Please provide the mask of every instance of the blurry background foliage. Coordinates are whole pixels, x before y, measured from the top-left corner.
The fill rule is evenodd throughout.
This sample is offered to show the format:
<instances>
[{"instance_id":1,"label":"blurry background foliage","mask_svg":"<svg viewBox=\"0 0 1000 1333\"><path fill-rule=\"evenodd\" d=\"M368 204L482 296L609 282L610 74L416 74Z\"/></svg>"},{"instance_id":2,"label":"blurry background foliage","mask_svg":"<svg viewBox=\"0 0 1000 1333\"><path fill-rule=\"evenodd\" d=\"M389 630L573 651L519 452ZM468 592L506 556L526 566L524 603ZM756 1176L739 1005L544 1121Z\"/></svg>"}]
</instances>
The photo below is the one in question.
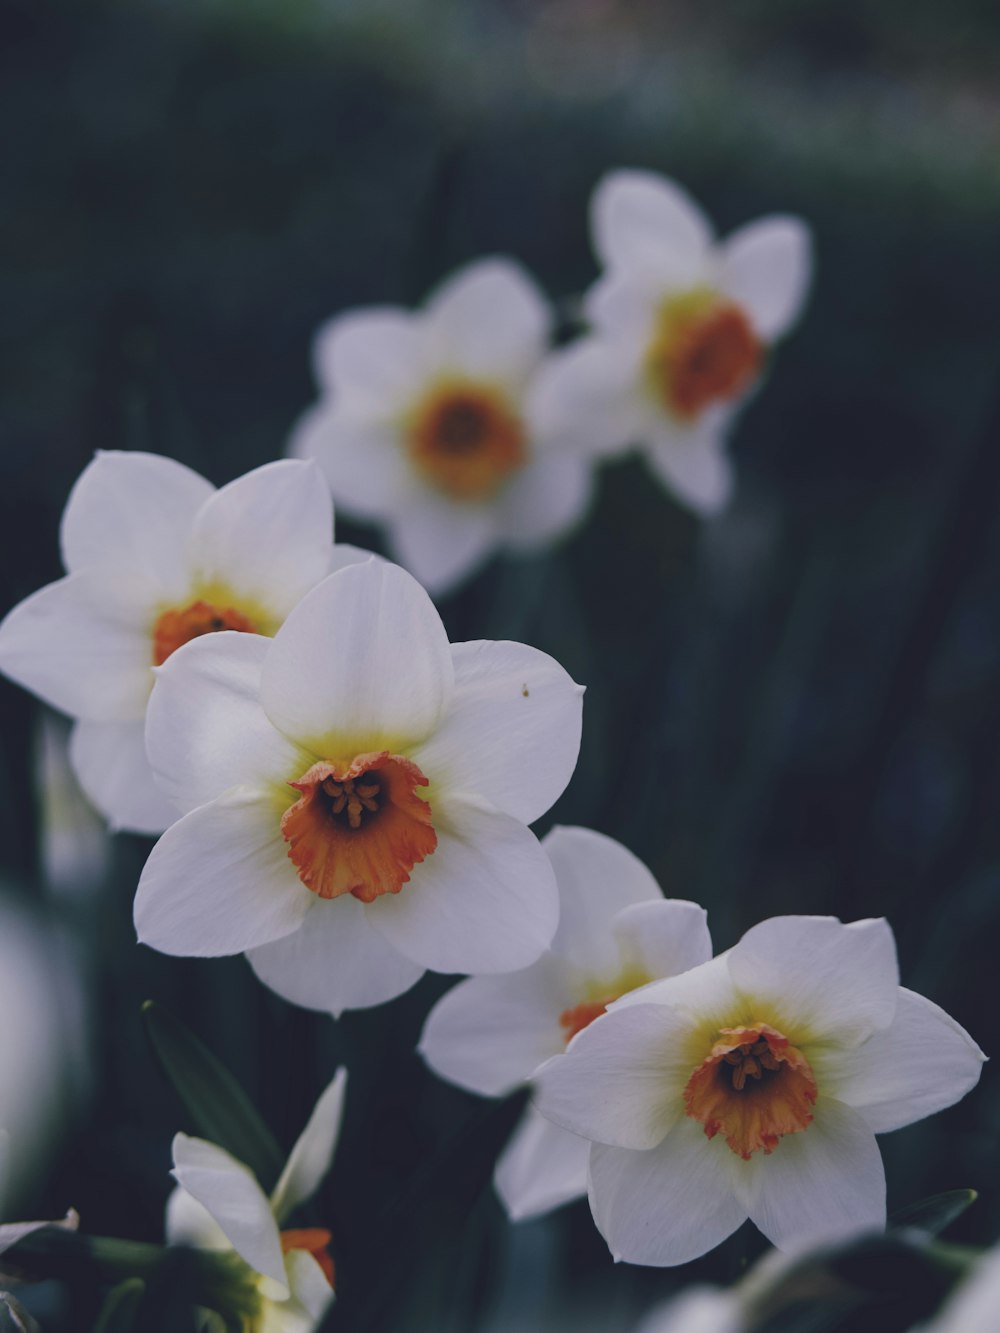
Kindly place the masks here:
<instances>
[{"instance_id":1,"label":"blurry background foliage","mask_svg":"<svg viewBox=\"0 0 1000 1333\"><path fill-rule=\"evenodd\" d=\"M808 312L734 434L741 483L732 510L707 527L681 512L633 460L605 467L591 520L569 544L535 560L498 562L441 607L452 637L517 637L550 651L588 688L581 767L554 817L611 832L649 862L667 893L704 902L720 948L761 917L784 911L888 916L897 932L904 982L946 1006L989 1051L997 1051L996 942L1000 921L1000 127L1000 13L990 0L747 0L709 5L648 0L80 0L4 0L0 10L1 229L0 600L4 609L59 573L56 523L71 484L96 448L146 448L176 456L220 483L279 454L291 424L313 396L309 338L323 318L358 303L414 301L458 263L495 251L521 258L571 317L574 297L596 275L586 229L586 200L602 172L620 165L652 166L685 182L724 231L770 210L800 212L814 226L819 268ZM93 1098L21 1209L51 1217L75 1204L89 1231L159 1239L171 1133L190 1126L143 1043L139 1001L159 999L231 1065L286 1150L338 1060L351 1067L345 1139L312 1220L333 1227L341 1299L332 1328L408 1330L619 1328L682 1280L730 1281L762 1246L748 1229L681 1275L613 1266L584 1206L509 1230L485 1182L516 1107L483 1103L433 1080L413 1052L423 1015L446 983L431 977L394 1004L333 1023L272 998L241 961L174 961L134 947L129 905L146 846L123 836L99 891L52 905L75 933L94 1002ZM1000 1085L988 1066L980 1089L945 1115L883 1140L892 1206L966 1184L983 1192L953 1234L983 1244L1000 1235ZM16 687L1 683L0 853L5 876L27 901L42 899L39 827L30 772L38 710ZM44 1289L33 1298L51 1331L88 1328L92 1310ZM370 542L374 535L340 524L341 537Z\"/></svg>"}]
</instances>

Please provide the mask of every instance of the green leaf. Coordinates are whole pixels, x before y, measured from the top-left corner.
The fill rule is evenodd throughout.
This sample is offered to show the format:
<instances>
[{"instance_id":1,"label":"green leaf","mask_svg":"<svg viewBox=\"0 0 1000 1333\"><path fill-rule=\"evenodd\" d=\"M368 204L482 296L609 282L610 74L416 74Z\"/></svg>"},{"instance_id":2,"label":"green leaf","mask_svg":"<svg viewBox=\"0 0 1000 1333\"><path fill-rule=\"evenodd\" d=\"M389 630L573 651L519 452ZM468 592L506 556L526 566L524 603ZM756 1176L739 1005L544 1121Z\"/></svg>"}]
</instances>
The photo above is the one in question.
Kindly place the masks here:
<instances>
[{"instance_id":1,"label":"green leaf","mask_svg":"<svg viewBox=\"0 0 1000 1333\"><path fill-rule=\"evenodd\" d=\"M959 1189L935 1195L895 1211L889 1221L889 1231L907 1228L918 1229L936 1237L968 1209L978 1196L977 1191L970 1189Z\"/></svg>"},{"instance_id":2,"label":"green leaf","mask_svg":"<svg viewBox=\"0 0 1000 1333\"><path fill-rule=\"evenodd\" d=\"M146 1288L143 1280L139 1278L132 1278L121 1283L112 1290L106 1299L93 1333L138 1333L135 1318Z\"/></svg>"},{"instance_id":3,"label":"green leaf","mask_svg":"<svg viewBox=\"0 0 1000 1333\"><path fill-rule=\"evenodd\" d=\"M270 1193L277 1182L285 1160L276 1142L236 1079L199 1039L169 1013L152 1000L143 1004L143 1015L150 1043L161 1068L183 1102L197 1134L223 1148L253 1171L265 1192Z\"/></svg>"}]
</instances>

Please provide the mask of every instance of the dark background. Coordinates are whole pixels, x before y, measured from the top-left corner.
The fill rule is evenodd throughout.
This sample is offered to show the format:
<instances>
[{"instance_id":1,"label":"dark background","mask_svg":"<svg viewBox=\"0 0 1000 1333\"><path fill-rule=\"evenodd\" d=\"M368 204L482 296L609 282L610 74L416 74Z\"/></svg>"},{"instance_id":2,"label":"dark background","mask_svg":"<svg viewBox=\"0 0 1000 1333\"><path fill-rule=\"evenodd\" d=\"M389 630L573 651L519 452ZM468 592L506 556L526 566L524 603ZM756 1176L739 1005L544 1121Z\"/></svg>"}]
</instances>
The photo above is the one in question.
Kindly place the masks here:
<instances>
[{"instance_id":1,"label":"dark background","mask_svg":"<svg viewBox=\"0 0 1000 1333\"><path fill-rule=\"evenodd\" d=\"M517 637L552 652L588 690L581 766L553 818L610 832L648 861L667 893L704 903L720 948L761 918L785 911L888 916L897 934L904 983L943 1004L989 1052L997 1050L996 945L1000 916L1000 108L1000 18L989 0L698 4L587 0L319 3L0 0L0 339L0 610L58 575L57 519L71 484L97 447L168 452L220 483L281 453L290 426L312 397L309 338L322 319L352 304L414 301L458 263L495 251L522 259L563 307L597 275L587 240L586 200L603 171L622 165L652 166L682 180L725 231L770 210L799 212L815 229L818 276L806 314L734 434L740 488L731 510L706 526L678 508L634 459L605 467L592 517L573 540L539 559L497 562L441 607L452 638ZM643 1307L689 1280L730 1282L763 1245L750 1228L682 1273L614 1268L583 1204L511 1230L488 1186L492 1160L515 1113L437 1083L412 1052L425 1012L445 983L430 977L394 1004L332 1022L277 1001L235 960L184 963L135 947L129 905L147 845L120 836L104 891L67 915L84 949L93 1007L93 1095L22 1213L54 1216L73 1203L92 1233L160 1239L172 1132L191 1126L148 1055L138 1014L142 998L157 997L226 1059L287 1148L340 1059L352 1070L347 1123L335 1169L312 1211L334 1229L340 1300L332 1327L361 1330L625 1329ZM958 1185L982 1191L953 1236L984 1244L1000 1236L997 1079L988 1066L979 1089L943 1116L884 1139L891 1208ZM41 896L31 761L36 705L1 682L0 871L32 902ZM47 1333L90 1327L89 1297L39 1292ZM340 537L375 544L378 534L340 524Z\"/></svg>"}]
</instances>

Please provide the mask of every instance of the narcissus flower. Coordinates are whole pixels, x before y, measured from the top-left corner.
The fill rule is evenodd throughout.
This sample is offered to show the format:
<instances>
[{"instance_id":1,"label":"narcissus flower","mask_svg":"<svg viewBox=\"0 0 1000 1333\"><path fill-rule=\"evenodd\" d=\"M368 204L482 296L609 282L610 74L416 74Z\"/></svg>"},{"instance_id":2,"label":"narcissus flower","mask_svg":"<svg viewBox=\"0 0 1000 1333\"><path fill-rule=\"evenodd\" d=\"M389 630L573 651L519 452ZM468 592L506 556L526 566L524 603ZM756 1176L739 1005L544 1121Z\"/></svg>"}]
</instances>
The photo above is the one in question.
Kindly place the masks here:
<instances>
[{"instance_id":1,"label":"narcissus flower","mask_svg":"<svg viewBox=\"0 0 1000 1333\"><path fill-rule=\"evenodd\" d=\"M71 741L72 764L87 795L115 827L149 833L161 832L176 815L151 776L144 749L144 720L155 668L189 639L222 629L271 636L301 596L334 569L363 555L353 547L333 547L333 504L315 465L291 461L273 463L246 474L218 491L200 475L168 458L142 453L100 452L76 482L61 520L61 548L67 575L17 604L0 626L0 670L77 721Z\"/></svg>"},{"instance_id":2,"label":"narcissus flower","mask_svg":"<svg viewBox=\"0 0 1000 1333\"><path fill-rule=\"evenodd\" d=\"M434 1071L460 1086L485 1095L503 1096L528 1081L538 1065L565 1050L569 1042L621 995L655 979L671 976L711 958L711 944L703 910L692 903L665 899L648 869L616 841L584 828L556 828L542 843L554 867L560 895L560 924L549 951L529 968L507 976L470 978L458 984L431 1010L419 1048ZM511 1218L535 1216L586 1193L589 1142L547 1121L529 1108L498 1164L495 1184Z\"/></svg>"},{"instance_id":3,"label":"narcissus flower","mask_svg":"<svg viewBox=\"0 0 1000 1333\"><path fill-rule=\"evenodd\" d=\"M528 275L514 262L496 257L471 264L440 285L420 310L380 307L345 312L323 327L316 338L314 361L323 397L300 421L289 444L292 453L320 461L341 511L385 525L393 555L433 592L443 592L469 574L495 549L529 550L548 543L568 530L584 511L591 489L591 464L576 446L572 431L545 432L535 419L531 395L534 378L546 352L552 317L550 307Z\"/></svg>"},{"instance_id":4,"label":"narcissus flower","mask_svg":"<svg viewBox=\"0 0 1000 1333\"><path fill-rule=\"evenodd\" d=\"M340 1070L318 1101L308 1123L294 1147L273 1193L268 1198L251 1169L220 1147L204 1140L177 1133L173 1143L173 1175L179 1184L168 1200L166 1222L168 1242L221 1251L234 1251L247 1266L245 1287L255 1309L246 1333L312 1333L334 1298L335 1269L329 1250L332 1234L323 1228L284 1229L284 1223L297 1207L310 1199L329 1170L340 1130L346 1084L346 1070Z\"/></svg>"},{"instance_id":5,"label":"narcissus flower","mask_svg":"<svg viewBox=\"0 0 1000 1333\"><path fill-rule=\"evenodd\" d=\"M899 986L894 940L885 920L867 920L845 925L833 918L789 916L768 920L750 930L732 950L699 967L625 997L577 1036L566 1053L540 1069L538 1108L556 1123L591 1139L589 1195L595 1220L616 1258L647 1265L683 1264L717 1245L749 1217L780 1250L798 1249L885 1224L885 1180L875 1134L900 1128L956 1102L977 1083L984 1056L966 1032L932 1002Z\"/></svg>"},{"instance_id":6,"label":"narcissus flower","mask_svg":"<svg viewBox=\"0 0 1000 1333\"><path fill-rule=\"evenodd\" d=\"M553 659L523 644L485 641L450 645L440 618L420 584L396 566L374 560L336 572L305 597L272 640L236 633L208 636L184 646L159 671L149 710L147 741L150 761L167 794L189 812L166 832L147 861L136 898L135 918L140 940L170 954L208 956L246 951L259 977L297 1003L333 1012L382 1002L410 987L424 970L496 972L526 966L545 949L557 928L558 894L549 860L527 825L542 815L562 792L576 765L582 718L582 691Z\"/></svg>"},{"instance_id":7,"label":"narcissus flower","mask_svg":"<svg viewBox=\"0 0 1000 1333\"><path fill-rule=\"evenodd\" d=\"M769 215L716 242L709 220L677 184L651 172L622 170L604 177L594 194L591 214L593 243L606 271L585 298L585 312L593 332L554 355L536 387L535 410L543 432L561 432L575 425L579 441L599 455L641 445L654 471L680 502L704 514L720 509L729 501L733 473L724 448L725 434L738 408L759 384L773 343L792 326L804 302L811 273L810 234L800 219Z\"/></svg>"}]
</instances>

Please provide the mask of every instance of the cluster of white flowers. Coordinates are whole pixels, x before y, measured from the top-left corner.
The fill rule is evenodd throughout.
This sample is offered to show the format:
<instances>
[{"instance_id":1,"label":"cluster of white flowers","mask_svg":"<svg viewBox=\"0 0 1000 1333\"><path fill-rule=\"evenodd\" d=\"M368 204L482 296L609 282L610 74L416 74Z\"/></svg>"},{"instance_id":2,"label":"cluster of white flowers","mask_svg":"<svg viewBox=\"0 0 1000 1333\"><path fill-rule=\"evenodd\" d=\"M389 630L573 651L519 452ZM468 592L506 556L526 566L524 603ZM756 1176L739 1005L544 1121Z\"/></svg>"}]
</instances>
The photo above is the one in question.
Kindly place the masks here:
<instances>
[{"instance_id":1,"label":"cluster of white flowers","mask_svg":"<svg viewBox=\"0 0 1000 1333\"><path fill-rule=\"evenodd\" d=\"M520 547L552 539L581 514L596 457L636 444L679 498L704 512L725 504L731 485L724 430L761 377L768 347L798 315L809 279L808 233L792 218L768 218L715 245L707 221L677 186L645 173L617 172L599 185L592 208L595 246L606 271L584 300L591 333L551 352L551 310L529 279L510 261L485 260L444 284L417 314L391 308L343 314L319 335L316 361L325 396L296 430L293 459L264 466L218 490L179 463L145 454L102 453L81 475L62 517L64 578L26 599L0 625L0 669L76 720L71 754L82 784L113 827L161 834L138 883L134 917L140 942L181 957L245 954L260 980L289 1001L332 1014L389 1001L429 970L468 974L428 1015L420 1051L440 1076L489 1097L531 1084L535 1098L496 1167L496 1187L512 1219L532 1217L585 1194L614 1257L638 1264L678 1265L707 1252L749 1218L783 1251L885 1225L885 1182L875 1137L952 1105L976 1084L984 1056L966 1032L934 1004L900 987L893 937L887 923L792 915L763 922L714 959L704 909L665 897L649 871L618 842L585 828L556 828L540 843L530 828L567 788L580 750L583 691L551 657L520 642L451 643L426 590L403 568L334 542L331 491L347 511L386 522L394 552L431 589L447 588L497 544ZM313 1329L334 1293L327 1231L280 1231L287 1212L316 1188L331 1159L344 1099L343 1073L328 1088L270 1200L247 1168L214 1144L177 1136L169 1238L236 1252L255 1276L262 1329Z\"/></svg>"}]
</instances>

